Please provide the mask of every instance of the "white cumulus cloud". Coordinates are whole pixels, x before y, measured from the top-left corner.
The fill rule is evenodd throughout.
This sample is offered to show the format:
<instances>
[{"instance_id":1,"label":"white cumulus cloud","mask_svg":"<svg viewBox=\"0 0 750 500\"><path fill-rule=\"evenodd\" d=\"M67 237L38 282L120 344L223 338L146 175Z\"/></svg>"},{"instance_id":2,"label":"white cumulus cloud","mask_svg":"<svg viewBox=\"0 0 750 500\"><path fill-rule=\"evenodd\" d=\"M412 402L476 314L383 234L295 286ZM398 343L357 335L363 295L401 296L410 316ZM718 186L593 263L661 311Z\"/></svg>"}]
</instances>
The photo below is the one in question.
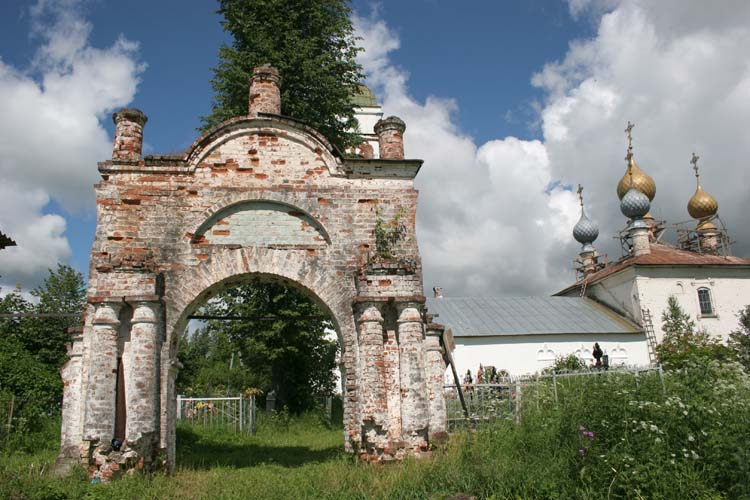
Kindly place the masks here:
<instances>
[{"instance_id":1,"label":"white cumulus cloud","mask_svg":"<svg viewBox=\"0 0 750 500\"><path fill-rule=\"evenodd\" d=\"M423 158L425 163L416 181L420 194L418 213L418 237L423 260L425 286L441 285L449 295L528 294L549 288L549 283L564 283L568 272L564 256L561 261L559 248L570 242L568 226L574 224L577 216L575 196L555 183L547 151L543 143L508 137L477 145L473 139L460 131L453 117L457 105L454 100L430 97L422 104L409 95L407 73L389 62L387 53L399 47L398 37L380 18L354 16L354 24L366 50L361 61L368 76L368 82L382 96L385 113L398 115L408 124L404 142L408 157Z\"/></svg>"},{"instance_id":2,"label":"white cumulus cloud","mask_svg":"<svg viewBox=\"0 0 750 500\"><path fill-rule=\"evenodd\" d=\"M0 274L5 287L18 281L32 286L47 269L70 257L70 247L65 236L65 219L60 215L46 213L50 199L69 211L90 210L93 199L93 185L97 179L96 161L111 154L111 140L102 124L113 110L132 101L143 67L137 57L137 45L121 36L108 48L92 47L89 40L92 25L81 16L81 0L40 0L30 8L32 36L40 43L35 55L25 68L14 67L0 59L0 162L1 194L0 229L16 240L19 246L0 251Z\"/></svg>"},{"instance_id":3,"label":"white cumulus cloud","mask_svg":"<svg viewBox=\"0 0 750 500\"><path fill-rule=\"evenodd\" d=\"M740 0L713 7L700 0L569 0L572 16L588 15L597 28L593 38L572 41L563 60L546 64L529 81L544 92L544 99L538 110L542 141L527 141L508 136L479 145L459 129L452 117L458 103L451 99L432 97L421 103L409 95L407 72L391 63L387 54L400 46L398 37L378 15L353 18L366 52L361 59L370 83L382 97L385 113L399 115L407 122L406 142L407 156L424 158L425 164L417 179L419 189L418 234L424 264L426 288L440 283L449 295L511 295L551 293L573 281L571 265L579 250L570 233L579 213L575 194L561 187L584 183L588 213L600 224L599 248L617 259L621 253L613 237L625 224L614 189L625 170L626 139L623 130L628 120L635 121L635 156L641 166L655 179L658 188L653 213L672 222L687 220L686 204L696 185L689 162L693 150L702 156L703 186L718 198L722 217L736 240L735 253L750 255L750 227L742 222L750 206L747 188L750 177L750 134L746 126L750 103L750 3Z\"/></svg>"}]
</instances>

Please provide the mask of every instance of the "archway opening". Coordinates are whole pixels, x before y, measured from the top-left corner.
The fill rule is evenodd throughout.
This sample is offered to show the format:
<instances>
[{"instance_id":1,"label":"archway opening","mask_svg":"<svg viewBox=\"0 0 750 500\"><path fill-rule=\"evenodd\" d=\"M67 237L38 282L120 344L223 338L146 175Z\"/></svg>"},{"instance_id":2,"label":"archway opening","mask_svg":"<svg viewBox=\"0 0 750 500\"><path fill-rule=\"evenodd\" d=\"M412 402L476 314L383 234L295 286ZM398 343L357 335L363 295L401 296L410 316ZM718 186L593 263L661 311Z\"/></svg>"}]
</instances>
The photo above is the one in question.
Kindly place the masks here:
<instances>
[{"instance_id":1,"label":"archway opening","mask_svg":"<svg viewBox=\"0 0 750 500\"><path fill-rule=\"evenodd\" d=\"M242 467L270 461L291 467L312 460L318 461L343 452L342 434L341 352L336 323L327 307L310 291L294 282L275 276L255 274L238 277L217 285L201 294L188 309L188 325L178 345L178 358L182 366L176 379L177 406L177 463L183 467L204 467L214 465Z\"/></svg>"}]
</instances>

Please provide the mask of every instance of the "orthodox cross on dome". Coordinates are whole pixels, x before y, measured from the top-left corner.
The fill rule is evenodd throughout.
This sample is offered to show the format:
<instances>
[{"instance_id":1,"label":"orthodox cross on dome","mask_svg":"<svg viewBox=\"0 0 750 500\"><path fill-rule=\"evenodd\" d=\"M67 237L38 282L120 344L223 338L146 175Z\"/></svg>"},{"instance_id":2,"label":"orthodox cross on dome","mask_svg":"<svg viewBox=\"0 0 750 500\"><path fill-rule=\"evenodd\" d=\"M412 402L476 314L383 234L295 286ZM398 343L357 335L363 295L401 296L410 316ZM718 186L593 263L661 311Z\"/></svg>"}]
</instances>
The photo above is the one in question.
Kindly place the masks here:
<instances>
[{"instance_id":1,"label":"orthodox cross on dome","mask_svg":"<svg viewBox=\"0 0 750 500\"><path fill-rule=\"evenodd\" d=\"M629 121L628 120L626 129L624 130L627 134L628 142L628 154L626 158L628 161L632 155L632 131L635 125Z\"/></svg>"},{"instance_id":2,"label":"orthodox cross on dome","mask_svg":"<svg viewBox=\"0 0 750 500\"><path fill-rule=\"evenodd\" d=\"M690 162L693 166L693 167L698 184L700 180L699 177L700 177L698 165L698 161L700 157L693 152L692 155L691 162Z\"/></svg>"},{"instance_id":3,"label":"orthodox cross on dome","mask_svg":"<svg viewBox=\"0 0 750 500\"><path fill-rule=\"evenodd\" d=\"M579 199L581 207L583 208L583 195L582 197L583 188L581 184L579 184L578 187L577 192Z\"/></svg>"}]
</instances>

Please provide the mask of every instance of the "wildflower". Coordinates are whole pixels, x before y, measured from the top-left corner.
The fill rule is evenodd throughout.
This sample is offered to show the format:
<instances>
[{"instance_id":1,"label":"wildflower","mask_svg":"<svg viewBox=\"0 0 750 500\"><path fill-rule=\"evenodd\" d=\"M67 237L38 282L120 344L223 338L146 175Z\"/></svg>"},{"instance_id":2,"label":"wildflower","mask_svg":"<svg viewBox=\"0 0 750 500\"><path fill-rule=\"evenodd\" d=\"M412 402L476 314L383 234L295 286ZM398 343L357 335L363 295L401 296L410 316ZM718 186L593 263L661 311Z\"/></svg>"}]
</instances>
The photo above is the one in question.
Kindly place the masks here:
<instances>
[{"instance_id":1,"label":"wildflower","mask_svg":"<svg viewBox=\"0 0 750 500\"><path fill-rule=\"evenodd\" d=\"M578 430L582 432L585 431L586 428L583 425L579 425L578 428Z\"/></svg>"},{"instance_id":2,"label":"wildflower","mask_svg":"<svg viewBox=\"0 0 750 500\"><path fill-rule=\"evenodd\" d=\"M655 440L656 443L661 443L662 440L660 439L662 438L656 437Z\"/></svg>"},{"instance_id":3,"label":"wildflower","mask_svg":"<svg viewBox=\"0 0 750 500\"><path fill-rule=\"evenodd\" d=\"M692 435L688 435L688 441L693 442L695 441L694 437Z\"/></svg>"},{"instance_id":4,"label":"wildflower","mask_svg":"<svg viewBox=\"0 0 750 500\"><path fill-rule=\"evenodd\" d=\"M585 449L579 448L578 452L580 456L584 456L585 451L583 450Z\"/></svg>"}]
</instances>

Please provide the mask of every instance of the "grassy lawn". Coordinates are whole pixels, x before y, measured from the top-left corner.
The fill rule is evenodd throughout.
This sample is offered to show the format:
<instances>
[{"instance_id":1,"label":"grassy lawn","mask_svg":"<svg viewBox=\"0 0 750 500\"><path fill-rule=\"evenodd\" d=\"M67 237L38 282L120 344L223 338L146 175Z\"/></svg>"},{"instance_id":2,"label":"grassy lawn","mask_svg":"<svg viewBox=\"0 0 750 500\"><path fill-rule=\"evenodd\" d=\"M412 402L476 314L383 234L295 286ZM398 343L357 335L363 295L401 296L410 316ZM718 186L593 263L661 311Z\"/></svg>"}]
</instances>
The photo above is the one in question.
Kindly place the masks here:
<instances>
[{"instance_id":1,"label":"grassy lawn","mask_svg":"<svg viewBox=\"0 0 750 500\"><path fill-rule=\"evenodd\" d=\"M340 499L445 499L460 493L488 499L585 499L700 499L719 500L750 499L750 376L736 367L715 364L667 374L663 380L650 373L639 377L610 375L558 379L556 401L551 387L543 384L524 392L523 412L518 424L510 418L454 434L446 448L435 450L432 458L384 465L361 464L342 451L343 430L326 428L315 415L259 422L257 436L242 436L208 429L180 427L178 431L178 469L174 475L133 476L108 484L88 484L83 471L66 478L54 478L48 471L56 455L58 428L52 421L43 432L23 438L0 453L0 498L25 499L242 499L247 498L294 499L317 498Z\"/></svg>"}]
</instances>

